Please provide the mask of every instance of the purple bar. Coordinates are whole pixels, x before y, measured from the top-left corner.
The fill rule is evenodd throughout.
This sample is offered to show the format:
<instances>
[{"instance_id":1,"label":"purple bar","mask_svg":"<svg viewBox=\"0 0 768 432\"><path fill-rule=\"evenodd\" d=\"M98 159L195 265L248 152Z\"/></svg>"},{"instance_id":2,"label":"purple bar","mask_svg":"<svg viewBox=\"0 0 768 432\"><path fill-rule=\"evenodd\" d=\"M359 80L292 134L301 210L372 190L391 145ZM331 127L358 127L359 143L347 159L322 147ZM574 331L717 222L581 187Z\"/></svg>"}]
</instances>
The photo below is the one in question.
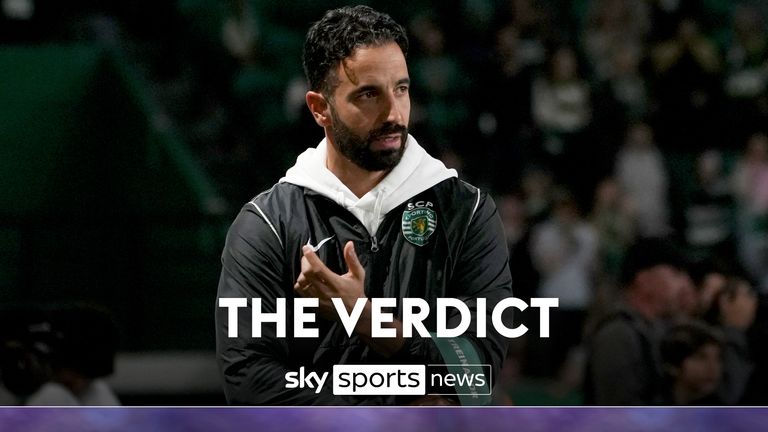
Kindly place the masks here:
<instances>
[{"instance_id":1,"label":"purple bar","mask_svg":"<svg viewBox=\"0 0 768 432\"><path fill-rule=\"evenodd\" d=\"M396 432L419 431L519 430L534 431L671 431L678 432L685 430L705 431L726 430L733 432L763 430L768 424L768 408L524 408L504 407L472 408L400 408L4 408L0 409L0 432L72 432L108 431L113 432L194 431L312 431L316 430L345 431L359 430Z\"/></svg>"}]
</instances>

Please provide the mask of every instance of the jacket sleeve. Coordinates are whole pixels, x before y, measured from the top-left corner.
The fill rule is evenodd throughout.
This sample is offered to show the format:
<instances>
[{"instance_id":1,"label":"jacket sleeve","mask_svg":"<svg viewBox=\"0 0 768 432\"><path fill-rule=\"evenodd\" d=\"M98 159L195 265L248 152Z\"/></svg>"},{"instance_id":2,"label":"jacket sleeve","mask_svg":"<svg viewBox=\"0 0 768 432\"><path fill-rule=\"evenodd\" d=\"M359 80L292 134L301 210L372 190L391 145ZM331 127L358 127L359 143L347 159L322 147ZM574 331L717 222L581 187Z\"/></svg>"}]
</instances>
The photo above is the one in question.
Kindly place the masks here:
<instances>
[{"instance_id":1,"label":"jacket sleeve","mask_svg":"<svg viewBox=\"0 0 768 432\"><path fill-rule=\"evenodd\" d=\"M334 397L327 389L316 394L315 389L285 389L285 375L289 370L290 348L286 338L277 338L275 324L262 324L262 337L254 338L251 332L251 298L260 298L262 302L261 311L265 313L275 313L275 298L288 298L286 310L291 308L292 287L286 287L284 276L284 256L281 241L268 223L259 215L246 208L241 211L229 231L222 257L222 270L218 288L215 318L217 359L223 376L225 397L230 404L246 405L253 404L298 405L344 405L345 400ZM238 337L229 337L228 310L218 305L221 298L247 298L247 307L238 308ZM290 315L285 318L290 322Z\"/></svg>"},{"instance_id":2,"label":"jacket sleeve","mask_svg":"<svg viewBox=\"0 0 768 432\"><path fill-rule=\"evenodd\" d=\"M481 363L492 365L492 377L497 377L506 354L508 340L497 332L492 324L492 311L499 301L512 296L512 283L508 260L508 251L500 218L492 199L484 194L477 203L477 207L468 225L454 265L451 279L448 283L446 296L461 299L469 308L471 315L471 324L462 337L470 342ZM457 363L456 355L449 349L439 349L456 343L441 344L435 339L414 338L408 345L411 356L433 363ZM484 313L487 332L486 337L479 337L476 332L478 313ZM458 325L461 318L460 314L452 308L447 319L447 328L453 328ZM501 317L508 328L512 328L512 310L510 307ZM486 298L486 309L477 313L477 298Z\"/></svg>"},{"instance_id":3,"label":"jacket sleeve","mask_svg":"<svg viewBox=\"0 0 768 432\"><path fill-rule=\"evenodd\" d=\"M508 339L497 332L492 322L492 312L498 302L512 296L512 280L509 268L509 256L502 223L493 200L488 195L483 194L472 217L454 269L453 276L449 286L449 294L464 301L472 313L472 321L465 335L478 350L482 362L492 365L493 377L498 376L507 351ZM478 313L485 313L486 337L480 337L476 334ZM513 328L512 319L512 308L507 308L502 315L502 321L506 327ZM486 310L476 312L477 298L486 298ZM455 326L459 317L449 317L449 326Z\"/></svg>"}]
</instances>

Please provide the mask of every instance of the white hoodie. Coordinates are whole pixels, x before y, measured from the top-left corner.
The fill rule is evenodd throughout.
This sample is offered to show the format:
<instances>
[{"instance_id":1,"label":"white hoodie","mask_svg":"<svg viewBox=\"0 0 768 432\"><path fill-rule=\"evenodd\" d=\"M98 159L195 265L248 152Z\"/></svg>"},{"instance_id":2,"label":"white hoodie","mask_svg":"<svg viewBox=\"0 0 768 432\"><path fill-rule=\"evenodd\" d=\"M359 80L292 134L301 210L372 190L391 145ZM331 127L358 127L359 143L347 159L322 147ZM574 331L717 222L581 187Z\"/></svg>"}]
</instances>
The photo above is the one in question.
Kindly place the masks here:
<instances>
[{"instance_id":1,"label":"white hoodie","mask_svg":"<svg viewBox=\"0 0 768 432\"><path fill-rule=\"evenodd\" d=\"M323 139L316 148L310 148L298 156L296 163L279 182L285 182L308 188L331 199L352 213L366 228L371 236L375 234L380 223L388 212L412 197L451 177L457 177L456 170L446 168L442 162L432 157L409 134L403 156L396 167L377 185L360 199L326 167L327 140Z\"/></svg>"}]
</instances>

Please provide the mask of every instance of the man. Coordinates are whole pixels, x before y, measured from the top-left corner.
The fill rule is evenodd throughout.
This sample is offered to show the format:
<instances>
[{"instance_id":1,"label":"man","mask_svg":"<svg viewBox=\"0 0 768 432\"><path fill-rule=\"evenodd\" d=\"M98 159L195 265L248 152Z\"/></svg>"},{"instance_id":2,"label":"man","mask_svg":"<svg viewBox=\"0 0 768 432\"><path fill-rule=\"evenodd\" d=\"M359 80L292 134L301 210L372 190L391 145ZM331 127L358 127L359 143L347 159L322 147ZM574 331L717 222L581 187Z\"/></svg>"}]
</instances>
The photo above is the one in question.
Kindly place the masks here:
<instances>
[{"instance_id":1,"label":"man","mask_svg":"<svg viewBox=\"0 0 768 432\"><path fill-rule=\"evenodd\" d=\"M659 355L659 342L664 329L664 318L673 316L677 312L679 292L687 282L684 259L667 240L656 238L640 239L628 250L623 267L621 280L624 285L624 297L615 311L598 323L590 341L585 382L585 403L600 405L653 405L661 402L661 365Z\"/></svg>"},{"instance_id":2,"label":"man","mask_svg":"<svg viewBox=\"0 0 768 432\"><path fill-rule=\"evenodd\" d=\"M408 72L405 57L409 45L403 28L387 16L362 5L330 11L308 31L304 52L304 67L310 86L305 98L315 122L325 130L325 138L317 147L306 150L280 182L245 205L230 229L222 258L223 268L218 291L218 298L259 298L262 313L274 313L277 298L287 298L287 338L276 337L276 325L263 324L261 337L251 337L251 307L240 309L237 338L229 338L228 309L217 306L217 349L227 400L235 404L370 404L445 403L445 398L419 399L388 396L348 397L333 396L327 383L320 389L286 388L285 373L305 368L305 374L330 372L334 364L448 364L470 359L490 365L497 374L506 350L506 341L489 325L487 337L476 336L476 298L487 298L485 323L491 324L491 308L512 294L508 258L500 221L491 198L476 188L458 180L456 173L428 155L408 133L410 106ZM423 323L431 332L436 329L435 304L438 297L460 298L472 310L472 324L464 335L447 341L428 337L403 338L401 300L405 297L426 299L431 311ZM331 301L340 298L349 315L358 299L398 298L392 323L396 337L372 338L372 306L367 299L352 336L348 336ZM318 338L293 338L292 301L297 298L318 298ZM456 326L459 314L448 315L448 329Z\"/></svg>"}]
</instances>

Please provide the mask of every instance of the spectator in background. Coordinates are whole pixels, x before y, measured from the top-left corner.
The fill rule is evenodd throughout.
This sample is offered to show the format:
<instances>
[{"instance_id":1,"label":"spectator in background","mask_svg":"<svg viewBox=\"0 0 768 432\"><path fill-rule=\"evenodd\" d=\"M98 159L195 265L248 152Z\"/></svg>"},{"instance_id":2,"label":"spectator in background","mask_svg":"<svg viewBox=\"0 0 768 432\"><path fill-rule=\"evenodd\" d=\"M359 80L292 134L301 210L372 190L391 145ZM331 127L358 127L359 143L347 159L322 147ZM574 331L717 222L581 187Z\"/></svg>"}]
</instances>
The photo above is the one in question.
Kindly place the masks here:
<instances>
[{"instance_id":1,"label":"spectator in background","mask_svg":"<svg viewBox=\"0 0 768 432\"><path fill-rule=\"evenodd\" d=\"M709 283L714 285L707 294L707 300L711 295L711 302L703 314L704 319L710 324L718 328L723 334L724 375L722 383L718 389L718 398L727 404L738 404L742 401L754 369L754 364L751 359L747 333L754 323L757 310L757 297L747 280L731 275L725 275L721 274L721 278L711 278Z\"/></svg>"},{"instance_id":2,"label":"spectator in background","mask_svg":"<svg viewBox=\"0 0 768 432\"><path fill-rule=\"evenodd\" d=\"M668 330L661 341L660 352L664 375L663 404L668 405L722 405L722 401L717 397L717 390L722 378L722 342L715 331L704 324L696 321L677 325Z\"/></svg>"},{"instance_id":3,"label":"spectator in background","mask_svg":"<svg viewBox=\"0 0 768 432\"><path fill-rule=\"evenodd\" d=\"M479 91L473 96L479 112L478 121L481 132L489 138L493 150L486 154L487 165L494 168L484 172L496 189L503 190L509 187L510 183L520 181L520 173L528 160L534 132L531 116L531 87L535 69L540 59L530 57L525 53L519 30L509 23L497 31L493 53L487 60L487 65L480 72L484 77L482 81L495 91Z\"/></svg>"},{"instance_id":4,"label":"spectator in background","mask_svg":"<svg viewBox=\"0 0 768 432\"><path fill-rule=\"evenodd\" d=\"M428 149L438 156L448 150L458 150L450 145L462 141L455 136L464 132L457 126L465 123L468 118L468 108L464 100L468 87L467 76L457 58L447 51L444 30L439 22L428 15L421 15L410 22L410 28L415 44L416 53L411 63L411 75L414 85L414 111L421 111L422 116L415 118L414 128L421 127L426 142L430 145Z\"/></svg>"},{"instance_id":5,"label":"spectator in background","mask_svg":"<svg viewBox=\"0 0 768 432\"><path fill-rule=\"evenodd\" d=\"M548 170L535 166L527 169L523 174L521 185L523 191L525 203L525 210L528 221L533 225L543 221L548 217L551 209L554 189L554 180L552 175Z\"/></svg>"},{"instance_id":6,"label":"spectator in background","mask_svg":"<svg viewBox=\"0 0 768 432\"><path fill-rule=\"evenodd\" d=\"M591 2L590 9L587 13L585 28L582 38L584 51L592 69L594 79L599 82L606 80L615 74L615 54L617 50L630 45L637 45L642 43L650 28L649 12L645 2L629 0L596 0Z\"/></svg>"},{"instance_id":7,"label":"spectator in background","mask_svg":"<svg viewBox=\"0 0 768 432\"><path fill-rule=\"evenodd\" d=\"M562 176L557 180L569 185L580 185L584 179L578 179L577 173L583 166L579 163L585 156L585 134L592 118L591 96L589 84L580 73L577 55L573 48L561 45L552 52L547 69L544 74L534 79L532 87L532 114L535 125L541 129L543 136L543 156L550 164L554 172Z\"/></svg>"},{"instance_id":8,"label":"spectator in background","mask_svg":"<svg viewBox=\"0 0 768 432\"><path fill-rule=\"evenodd\" d=\"M696 161L696 185L689 197L687 206L684 211L685 227L685 239L693 254L693 259L704 259L714 255L728 256L733 254L735 250L733 243L734 213L734 203L731 191L731 185L723 170L723 162L721 152L714 150L710 150L699 155Z\"/></svg>"},{"instance_id":9,"label":"spectator in background","mask_svg":"<svg viewBox=\"0 0 768 432\"><path fill-rule=\"evenodd\" d=\"M113 373L117 341L116 330L111 319L104 311L89 306L78 306L60 310L53 313L52 325L57 337L51 357L51 372L50 380L44 384L26 400L26 405L43 406L69 406L78 405L101 406L115 406L121 404L103 378Z\"/></svg>"},{"instance_id":10,"label":"spectator in background","mask_svg":"<svg viewBox=\"0 0 768 432\"><path fill-rule=\"evenodd\" d=\"M738 218L738 241L739 257L752 277L758 281L762 289L768 285L768 137L763 133L756 133L749 138L746 148L736 164L733 174L733 179L737 204Z\"/></svg>"},{"instance_id":11,"label":"spectator in background","mask_svg":"<svg viewBox=\"0 0 768 432\"><path fill-rule=\"evenodd\" d=\"M697 300L698 304L695 318L702 319L715 302L717 297L726 285L729 272L722 263L714 260L712 258L696 262L691 268L691 276L697 292Z\"/></svg>"},{"instance_id":12,"label":"spectator in background","mask_svg":"<svg viewBox=\"0 0 768 432\"><path fill-rule=\"evenodd\" d=\"M585 326L585 333L589 334L596 323L595 318L601 317L608 313L617 300L619 292L619 279L625 252L635 239L636 230L633 213L628 201L615 179L611 177L603 180L597 186L589 220L595 230L597 237L597 260L595 268L594 299Z\"/></svg>"},{"instance_id":13,"label":"spectator in background","mask_svg":"<svg viewBox=\"0 0 768 432\"><path fill-rule=\"evenodd\" d=\"M260 31L258 23L250 1L246 0L230 0L230 9L228 13L225 17L222 26L222 43L229 55L236 59L242 64L251 64L255 62L257 55L257 47Z\"/></svg>"},{"instance_id":14,"label":"spectator in background","mask_svg":"<svg viewBox=\"0 0 768 432\"><path fill-rule=\"evenodd\" d=\"M698 17L702 16L702 1L660 0L650 0L646 2L649 7L650 18L652 25L652 31L650 35L650 42L655 43L673 38L677 31L680 21L688 17L693 16Z\"/></svg>"},{"instance_id":15,"label":"spectator in background","mask_svg":"<svg viewBox=\"0 0 768 432\"><path fill-rule=\"evenodd\" d=\"M640 68L644 55L641 44L627 43L619 46L612 52L612 69L606 83L609 87L610 95L622 109L626 121L636 121L646 117L649 112L651 100L646 79Z\"/></svg>"},{"instance_id":16,"label":"spectator in background","mask_svg":"<svg viewBox=\"0 0 768 432\"><path fill-rule=\"evenodd\" d=\"M726 63L725 92L728 101L726 114L729 143L740 143L746 140L750 132L758 129L768 122L768 95L765 91L768 87L768 39L766 33L764 18L757 7L747 4L740 4L735 7L731 25L731 39L726 49L725 56Z\"/></svg>"},{"instance_id":17,"label":"spectator in background","mask_svg":"<svg viewBox=\"0 0 768 432\"><path fill-rule=\"evenodd\" d=\"M664 319L677 313L677 300L682 284L686 283L685 261L674 246L667 240L659 238L640 239L628 250L622 269L623 298L616 304L615 310L599 320L588 344L587 365L584 394L586 404L609 405L652 405L662 402L661 367L658 350L658 345L663 329Z\"/></svg>"},{"instance_id":18,"label":"spectator in background","mask_svg":"<svg viewBox=\"0 0 768 432\"><path fill-rule=\"evenodd\" d=\"M633 210L615 178L609 178L602 181L597 187L590 221L595 228L598 240L598 264L597 269L602 279L612 286L617 286L621 265L625 252L634 240L636 230L634 222Z\"/></svg>"},{"instance_id":19,"label":"spectator in background","mask_svg":"<svg viewBox=\"0 0 768 432\"><path fill-rule=\"evenodd\" d=\"M597 245L596 233L591 225L582 218L574 198L568 191L560 190L555 195L554 205L551 217L534 228L531 237L531 254L534 267L541 276L538 296L559 298L559 307L550 312L551 338L537 340L535 345L542 345L544 353L538 358L544 374L551 376L556 374L572 349L580 344L587 310L593 297L594 269L596 263Z\"/></svg>"},{"instance_id":20,"label":"spectator in background","mask_svg":"<svg viewBox=\"0 0 768 432\"><path fill-rule=\"evenodd\" d=\"M638 235L648 237L663 235L667 233L669 229L668 176L663 157L654 141L654 132L648 124L640 122L631 124L627 131L625 143L618 153L615 168L615 176L622 190L625 194L634 212Z\"/></svg>"},{"instance_id":21,"label":"spectator in background","mask_svg":"<svg viewBox=\"0 0 768 432\"><path fill-rule=\"evenodd\" d=\"M674 37L660 43L652 49L652 58L655 72L656 88L659 104L657 128L662 142L670 148L694 150L699 150L716 145L721 130L716 127L721 123L715 121L721 93L720 78L722 64L717 47L700 28L699 24L695 18L689 17L682 20Z\"/></svg>"},{"instance_id":22,"label":"spectator in background","mask_svg":"<svg viewBox=\"0 0 768 432\"><path fill-rule=\"evenodd\" d=\"M551 25L552 14L556 12L555 8L548 7L542 2L536 2L532 0L505 0L498 14L499 22L504 23L496 28L511 26L517 31L519 40L519 48L521 60L526 64L533 65L540 65L544 63L547 57L546 44L553 37L552 33L558 29Z\"/></svg>"},{"instance_id":23,"label":"spectator in background","mask_svg":"<svg viewBox=\"0 0 768 432\"><path fill-rule=\"evenodd\" d=\"M631 123L641 121L649 115L652 102L652 94L646 76L640 71L640 64L643 59L643 46L639 43L627 42L614 46L611 55L612 67L609 74L603 79L595 83L595 95L594 99L595 117L595 129L601 132L594 138L600 150L593 155L598 168L603 176L611 175L619 143L623 140L627 128Z\"/></svg>"},{"instance_id":24,"label":"spectator in background","mask_svg":"<svg viewBox=\"0 0 768 432\"><path fill-rule=\"evenodd\" d=\"M12 309L4 309L0 315L0 383L8 391L6 404L13 405L21 405L42 386L52 378L51 357L55 342L55 334L53 333L50 319L45 312L38 310Z\"/></svg>"}]
</instances>

